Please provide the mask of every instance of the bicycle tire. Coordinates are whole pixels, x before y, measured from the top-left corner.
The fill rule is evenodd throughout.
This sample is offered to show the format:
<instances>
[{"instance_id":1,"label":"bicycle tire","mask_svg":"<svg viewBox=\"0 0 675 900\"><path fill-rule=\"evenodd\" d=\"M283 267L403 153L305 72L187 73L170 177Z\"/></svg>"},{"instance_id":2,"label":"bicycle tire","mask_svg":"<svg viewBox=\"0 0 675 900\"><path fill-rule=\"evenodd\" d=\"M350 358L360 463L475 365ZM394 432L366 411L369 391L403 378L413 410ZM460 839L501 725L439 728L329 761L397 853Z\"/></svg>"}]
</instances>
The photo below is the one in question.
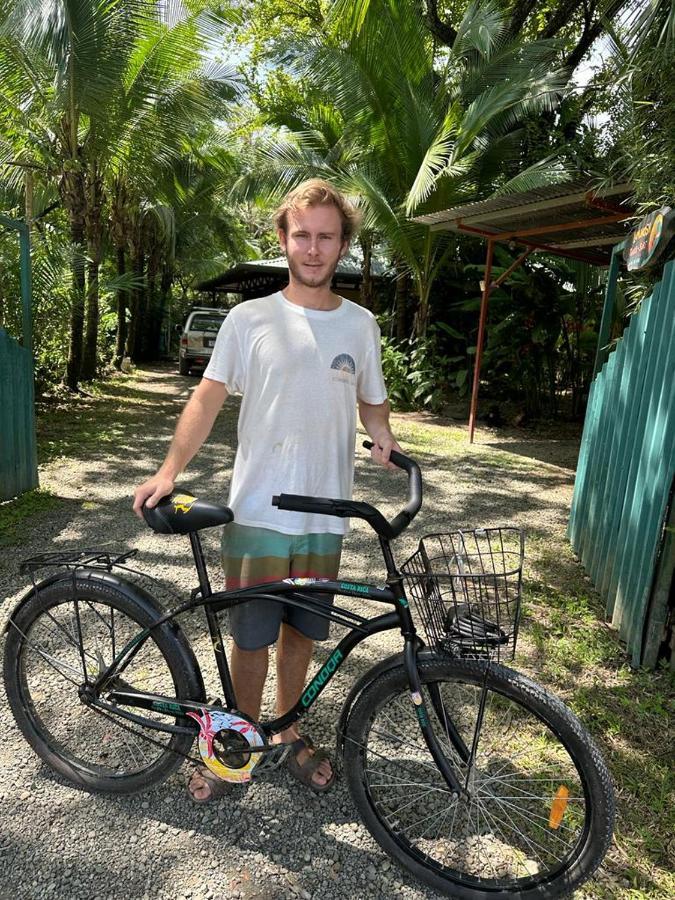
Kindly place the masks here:
<instances>
[{"instance_id":1,"label":"bicycle tire","mask_svg":"<svg viewBox=\"0 0 675 900\"><path fill-rule=\"evenodd\" d=\"M472 799L453 799L423 740L403 664L380 674L362 691L347 720L343 762L350 794L371 835L393 859L441 894L467 900L538 900L566 896L588 879L599 866L611 841L614 812L614 793L609 773L594 743L577 718L564 704L530 679L497 664L430 655L418 664L428 716L447 754L472 791ZM485 711L478 737L476 763L472 768L462 763L440 722L448 713L469 750L474 739L483 685L485 689ZM568 784L569 798L561 795L556 808L554 786ZM433 706L429 686L437 686L442 703ZM552 851L538 843L544 839L566 845ZM499 719L511 729L494 734ZM563 810L562 821L555 827L554 810ZM421 804L432 812L419 820ZM418 838L415 833L428 821L432 822ZM437 835L429 835L438 823Z\"/></svg>"},{"instance_id":2,"label":"bicycle tire","mask_svg":"<svg viewBox=\"0 0 675 900\"><path fill-rule=\"evenodd\" d=\"M194 736L156 731L111 714L105 715L81 703L77 691L84 678L83 668L101 670L101 664L108 665L130 637L149 626L158 614L145 591L143 604L134 599L138 589L102 571L84 571L42 584L16 609L8 625L4 661L4 679L8 701L18 727L30 745L47 765L74 786L93 792L121 794L134 793L164 780L181 765L194 740ZM174 628L167 622L153 632L124 673L124 685L185 699L198 699L200 678ZM151 711L129 710L148 718L156 717ZM145 765L142 753L155 754ZM189 724L185 718L175 718L176 724ZM162 750L146 738L150 737L162 744Z\"/></svg>"}]
</instances>

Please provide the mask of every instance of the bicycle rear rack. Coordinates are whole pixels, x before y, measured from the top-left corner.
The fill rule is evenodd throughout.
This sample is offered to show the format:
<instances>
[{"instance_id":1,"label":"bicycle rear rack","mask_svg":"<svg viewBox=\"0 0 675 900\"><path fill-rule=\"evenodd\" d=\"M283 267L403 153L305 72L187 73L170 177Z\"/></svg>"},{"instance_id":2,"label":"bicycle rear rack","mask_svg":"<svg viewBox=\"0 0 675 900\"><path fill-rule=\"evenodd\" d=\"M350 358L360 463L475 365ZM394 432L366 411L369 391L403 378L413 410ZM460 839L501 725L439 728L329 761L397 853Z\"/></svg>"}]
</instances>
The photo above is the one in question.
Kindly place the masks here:
<instances>
[{"instance_id":1,"label":"bicycle rear rack","mask_svg":"<svg viewBox=\"0 0 675 900\"><path fill-rule=\"evenodd\" d=\"M105 550L100 548L71 548L37 554L21 562L19 570L22 575L44 568L52 568L59 567L69 569L74 569L86 567L110 571L117 565L122 565L138 553L136 548L124 551Z\"/></svg>"}]
</instances>

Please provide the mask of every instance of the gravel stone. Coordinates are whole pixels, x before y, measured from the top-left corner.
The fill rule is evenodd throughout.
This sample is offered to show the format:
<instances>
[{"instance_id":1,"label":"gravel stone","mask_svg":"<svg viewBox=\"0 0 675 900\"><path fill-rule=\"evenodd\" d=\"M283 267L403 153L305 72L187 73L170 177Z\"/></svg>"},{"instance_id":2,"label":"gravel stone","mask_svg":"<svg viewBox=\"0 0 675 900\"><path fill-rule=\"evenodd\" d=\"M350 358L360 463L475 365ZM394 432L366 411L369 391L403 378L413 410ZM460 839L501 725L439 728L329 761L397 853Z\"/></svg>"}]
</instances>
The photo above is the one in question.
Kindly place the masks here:
<instances>
[{"instance_id":1,"label":"gravel stone","mask_svg":"<svg viewBox=\"0 0 675 900\"><path fill-rule=\"evenodd\" d=\"M213 807L202 809L187 799L185 785L191 764L141 796L88 795L55 777L31 750L16 728L0 685L0 799L0 898L35 900L49 896L77 900L129 897L147 900L281 900L294 895L306 900L374 900L384 895L401 900L432 900L439 896L390 862L357 820L342 776L329 794L317 795L299 785L283 770L233 792ZM133 392L134 401L121 403L104 427L115 439L80 445L72 457L55 459L40 468L40 485L64 501L39 517L19 546L4 548L0 558L0 629L27 585L18 572L19 560L36 553L65 547L110 544L124 549L139 548L138 567L161 581L163 603L169 597L168 586L186 596L197 584L186 538L156 535L131 513L131 496L136 485L153 473L166 451L178 413L197 381L179 376L167 365L149 367L133 376L120 376ZM564 533L573 479L572 470L545 463L495 471L493 483L477 490L470 453L464 464L450 465L425 448L426 510L394 547L401 560L413 552L422 533L448 529L447 510L461 510L462 520L487 526L517 519L522 525ZM369 640L330 683L302 729L330 752L334 749L336 719L350 685L375 662L398 649L398 636L393 632ZM210 438L180 483L204 498L225 501L234 456L238 402L230 399L218 419ZM383 574L377 539L364 523L356 523L344 546L342 572L351 578L383 583ZM389 516L400 504L401 480L370 465L363 450L357 450L356 497L382 506ZM185 616L182 625L194 646L210 693L218 690L203 614ZM214 586L219 587L219 535L213 529L202 536ZM374 615L373 606L354 599L353 611ZM272 684L265 697L263 715L272 712ZM110 880L109 895L100 895L102 881ZM546 491L546 503L531 502ZM339 639L341 629L334 629L331 644Z\"/></svg>"}]
</instances>

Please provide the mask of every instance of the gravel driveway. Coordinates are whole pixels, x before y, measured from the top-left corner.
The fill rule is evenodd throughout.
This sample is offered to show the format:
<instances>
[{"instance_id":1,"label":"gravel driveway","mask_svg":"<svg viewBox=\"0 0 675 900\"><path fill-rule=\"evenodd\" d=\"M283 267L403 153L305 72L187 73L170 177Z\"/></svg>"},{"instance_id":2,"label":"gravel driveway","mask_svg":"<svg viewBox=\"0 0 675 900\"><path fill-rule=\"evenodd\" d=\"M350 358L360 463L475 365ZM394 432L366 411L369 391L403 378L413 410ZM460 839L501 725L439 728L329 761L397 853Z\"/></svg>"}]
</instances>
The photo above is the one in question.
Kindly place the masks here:
<instances>
[{"instance_id":1,"label":"gravel driveway","mask_svg":"<svg viewBox=\"0 0 675 900\"><path fill-rule=\"evenodd\" d=\"M189 802L184 788L187 766L156 789L124 799L85 794L58 781L20 739L0 689L0 898L43 898L241 898L267 900L286 898L435 898L384 856L358 820L343 782L327 795L314 795L282 772L244 788L234 787L230 798L203 808ZM138 548L143 569L183 592L195 586L187 538L154 536L130 511L132 488L152 472L164 454L177 415L196 382L154 367L129 380L133 400L121 407L114 443L88 449L75 457L57 459L41 469L41 485L66 501L37 519L22 547L10 547L0 562L0 596L6 598L0 613L3 622L24 587L16 572L19 560L32 553L80 544ZM422 454L427 500L422 516L396 546L401 557L412 549L422 532L442 528L450 520L488 525L511 520L562 534L571 492L571 469L528 461L502 470L481 468L477 455L451 467L431 443ZM182 483L201 496L225 500L235 444L237 403L229 401L209 440ZM354 677L397 647L396 637L384 637L362 644L331 684L302 729L330 750L342 698ZM356 496L380 505L389 517L398 509L405 486L404 477L370 466L365 451L357 451ZM345 547L342 576L382 581L377 541L365 525L357 522ZM185 623L209 682L213 676L201 622L196 616ZM216 533L205 535L214 584L219 587ZM415 423L412 417L396 417L395 426L402 434Z\"/></svg>"}]
</instances>

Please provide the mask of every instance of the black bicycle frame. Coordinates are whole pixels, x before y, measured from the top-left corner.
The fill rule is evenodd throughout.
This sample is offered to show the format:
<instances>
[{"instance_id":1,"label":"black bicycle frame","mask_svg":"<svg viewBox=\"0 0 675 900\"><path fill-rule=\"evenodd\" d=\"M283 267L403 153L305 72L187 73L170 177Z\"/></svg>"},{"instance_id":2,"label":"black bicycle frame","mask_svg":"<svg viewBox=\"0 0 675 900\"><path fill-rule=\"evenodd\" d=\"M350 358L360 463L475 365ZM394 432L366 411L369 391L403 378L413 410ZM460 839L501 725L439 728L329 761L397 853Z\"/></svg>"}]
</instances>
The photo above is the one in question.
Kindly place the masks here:
<instances>
[{"instance_id":1,"label":"black bicycle frame","mask_svg":"<svg viewBox=\"0 0 675 900\"><path fill-rule=\"evenodd\" d=\"M227 709L238 709L215 606L227 608L258 598L271 600L302 608L349 628L349 632L335 647L326 661L307 684L295 706L281 717L259 724L268 737L288 728L310 709L351 652L360 642L378 633L399 627L404 640L403 660L419 725L430 753L452 791L461 792L462 786L442 750L430 723L417 666L417 652L423 644L416 632L410 612L401 574L396 568L388 539L379 538L387 570L387 587L343 581L319 581L308 583L306 579L291 579L232 591L212 592L199 535L195 531L190 538L199 580L199 588L193 592L190 601L167 612L128 642L108 667L88 688L92 704L129 720L160 731L194 734L196 727L157 722L120 709L118 703L182 718L192 711L222 707L114 686L109 693L109 703L98 697L110 682L121 675L155 628L191 609L204 607ZM302 587L311 590L312 594L352 596L393 605L394 611L369 619L338 607L324 605L314 597L303 594ZM437 713L435 696L432 691L432 704L444 732L462 758L468 759L469 752L453 726ZM261 748L262 752L278 747L269 743Z\"/></svg>"}]
</instances>

